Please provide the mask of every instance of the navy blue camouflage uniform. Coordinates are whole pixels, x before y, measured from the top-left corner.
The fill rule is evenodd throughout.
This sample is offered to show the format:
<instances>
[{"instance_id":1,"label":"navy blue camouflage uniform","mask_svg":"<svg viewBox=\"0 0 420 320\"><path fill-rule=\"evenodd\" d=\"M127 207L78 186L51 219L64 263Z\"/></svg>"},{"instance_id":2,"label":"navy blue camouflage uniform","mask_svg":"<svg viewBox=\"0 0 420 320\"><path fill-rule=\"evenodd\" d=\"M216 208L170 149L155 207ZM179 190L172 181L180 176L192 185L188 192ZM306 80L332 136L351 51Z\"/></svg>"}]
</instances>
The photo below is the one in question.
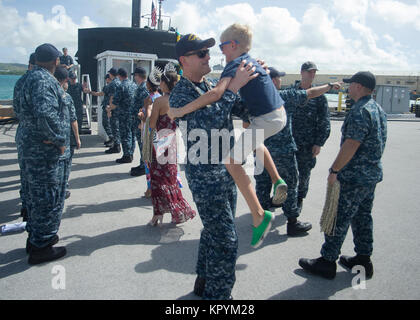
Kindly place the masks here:
<instances>
[{"instance_id":1,"label":"navy blue camouflage uniform","mask_svg":"<svg viewBox=\"0 0 420 320\"><path fill-rule=\"evenodd\" d=\"M284 213L287 218L297 218L301 214L297 204L298 174L297 163L295 154L297 150L296 144L292 134L292 122L293 116L296 110L307 101L307 94L306 90L298 90L292 88L279 91L281 97L285 102L284 106L287 114L287 122L285 128L277 134L266 139L264 143L271 155L279 174L284 180L288 186L287 198L282 207ZM262 173L254 176L256 183L256 193L259 201L262 207L267 210L271 205L271 200L270 196L272 187L272 181L266 169Z\"/></svg>"},{"instance_id":2,"label":"navy blue camouflage uniform","mask_svg":"<svg viewBox=\"0 0 420 320\"><path fill-rule=\"evenodd\" d=\"M13 95L13 109L15 114L18 119L20 119L20 100L19 100L22 96L20 92L26 79L28 75L27 71L23 76L19 78L15 85ZM26 198L24 193L26 180L25 179L23 166L22 155L18 152L22 150L21 146L17 145L18 157L18 161L20 169L20 179L21 183L20 194L22 209L26 209ZM15 140L18 145L18 141L23 141L18 137L20 133L20 128L19 123L16 132ZM24 218L26 221L26 216Z\"/></svg>"},{"instance_id":3,"label":"navy blue camouflage uniform","mask_svg":"<svg viewBox=\"0 0 420 320\"><path fill-rule=\"evenodd\" d=\"M110 117L109 119L106 111L106 107L109 105L110 97L110 90L109 88L110 84L107 84L103 87L102 92L104 93L104 97L102 103L102 125L109 139L113 139L113 133L112 131Z\"/></svg>"},{"instance_id":4,"label":"navy blue camouflage uniform","mask_svg":"<svg viewBox=\"0 0 420 320\"><path fill-rule=\"evenodd\" d=\"M144 100L149 96L149 93L147 89L146 82L142 82L142 84L138 86L135 93L133 113L133 119L134 117L132 128L132 134L136 137L138 144L140 152L140 167L144 168L144 162L142 158L142 146L141 131L139 128L141 121L138 117L138 115L139 111L143 108L144 104Z\"/></svg>"},{"instance_id":5,"label":"navy blue camouflage uniform","mask_svg":"<svg viewBox=\"0 0 420 320\"><path fill-rule=\"evenodd\" d=\"M49 71L36 65L33 70L29 71L19 95L19 133L16 137L20 155L22 159L24 174L26 180L25 191L28 214L28 219L26 228L29 234L29 240L31 244L39 248L49 245L58 231L64 204L65 190L66 162L60 154L59 146L69 148L70 123L68 110L62 101L65 94L59 83ZM44 141L52 142L47 145Z\"/></svg>"},{"instance_id":6,"label":"navy blue camouflage uniform","mask_svg":"<svg viewBox=\"0 0 420 320\"><path fill-rule=\"evenodd\" d=\"M355 251L358 255L371 256L373 249L373 222L371 214L376 186L383 178L383 173L381 159L385 146L387 135L387 117L381 107L368 95L358 100L347 114L341 129L342 133L341 146L347 138L361 143L355 154L345 167L339 171L337 178L340 183L340 193L335 231L333 236L325 236L325 240L320 253L326 260L333 261L337 260L349 227L351 225L354 239Z\"/></svg>"},{"instance_id":7,"label":"navy blue camouflage uniform","mask_svg":"<svg viewBox=\"0 0 420 320\"><path fill-rule=\"evenodd\" d=\"M71 97L67 92L63 100L63 102L69 111L70 129L69 153L68 155L67 153L67 149L66 151L64 159L68 160L68 169L66 177L66 187L68 190L68 183L69 177L71 170L72 161L74 153L74 150L77 146L76 138L72 129L71 124L75 121L77 121L76 111L75 110L74 103Z\"/></svg>"},{"instance_id":8,"label":"navy blue camouflage uniform","mask_svg":"<svg viewBox=\"0 0 420 320\"><path fill-rule=\"evenodd\" d=\"M117 89L115 95L113 99L113 104L117 106L116 108L119 120L119 127L121 139L121 143L123 151L123 156L133 156L135 148L135 136L133 136L132 127L134 120L133 112L134 106L134 99L135 93L137 86L134 82L128 79L124 79L121 83Z\"/></svg>"},{"instance_id":9,"label":"navy blue camouflage uniform","mask_svg":"<svg viewBox=\"0 0 420 320\"><path fill-rule=\"evenodd\" d=\"M82 96L83 88L82 84L78 83L73 84L72 85L70 81L69 82L67 93L71 96L73 100L77 118L78 124L79 134L81 134L81 131L83 119L83 105Z\"/></svg>"},{"instance_id":10,"label":"navy blue camouflage uniform","mask_svg":"<svg viewBox=\"0 0 420 320\"><path fill-rule=\"evenodd\" d=\"M210 164L195 161L189 156L185 171L187 180L204 227L201 233L196 271L198 276L206 279L203 299L229 299L235 280L235 268L237 256L238 240L234 221L236 209L237 193L234 181L221 161L223 157L220 144L218 152L220 157L216 164L212 164L211 156L214 148L211 143L212 129L218 130L227 129L230 133L233 129L232 114L240 115L244 113L242 104L238 103L238 96L227 90L220 101L175 120L180 129L186 142L187 154L191 152L201 157ZM170 94L170 106L174 108L180 108L196 99L202 94L212 89L216 85L206 81L196 85L182 77ZM194 133L194 129L204 130L207 135L206 139L202 137L187 141L185 135L191 138ZM198 139L205 147L196 151L195 145ZM182 125L186 125L186 132L182 132ZM232 148L234 141L233 137L229 142Z\"/></svg>"},{"instance_id":11,"label":"navy blue camouflage uniform","mask_svg":"<svg viewBox=\"0 0 420 320\"><path fill-rule=\"evenodd\" d=\"M296 108L293 117L292 126L294 139L297 146L296 157L298 168L299 179L298 184L298 199L304 199L307 194L309 185L311 170L316 166L316 157L313 157L312 149L314 145L322 147L324 145L330 134L330 114L328 106L328 102L324 94L315 98L307 100L305 104ZM293 86L297 89L300 89L300 80Z\"/></svg>"},{"instance_id":12,"label":"navy blue camouflage uniform","mask_svg":"<svg viewBox=\"0 0 420 320\"><path fill-rule=\"evenodd\" d=\"M111 113L110 123L111 127L112 134L114 138L114 145L120 145L121 143L120 127L119 124L118 110L112 110ZM117 88L121 85L121 81L116 77L108 84L109 96L109 100L113 96L113 100L117 90Z\"/></svg>"}]
</instances>

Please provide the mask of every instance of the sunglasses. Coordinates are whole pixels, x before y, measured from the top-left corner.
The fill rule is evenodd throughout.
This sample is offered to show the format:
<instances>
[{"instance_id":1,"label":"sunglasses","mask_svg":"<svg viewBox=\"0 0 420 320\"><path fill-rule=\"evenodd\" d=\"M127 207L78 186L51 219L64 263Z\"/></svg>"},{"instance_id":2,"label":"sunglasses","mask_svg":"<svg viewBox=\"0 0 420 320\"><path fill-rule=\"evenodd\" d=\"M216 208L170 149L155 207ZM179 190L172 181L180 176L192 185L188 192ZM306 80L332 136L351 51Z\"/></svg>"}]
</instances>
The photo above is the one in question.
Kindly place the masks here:
<instances>
[{"instance_id":1,"label":"sunglasses","mask_svg":"<svg viewBox=\"0 0 420 320\"><path fill-rule=\"evenodd\" d=\"M202 49L204 50L200 50L189 53L184 55L185 56L189 56L196 55L201 59L205 57L209 54L210 50L208 49Z\"/></svg>"},{"instance_id":2,"label":"sunglasses","mask_svg":"<svg viewBox=\"0 0 420 320\"><path fill-rule=\"evenodd\" d=\"M232 42L233 41L237 44L238 44L240 43L236 40L228 40L230 41L221 42L223 43L219 44L219 47L222 52L223 50L223 46Z\"/></svg>"}]
</instances>

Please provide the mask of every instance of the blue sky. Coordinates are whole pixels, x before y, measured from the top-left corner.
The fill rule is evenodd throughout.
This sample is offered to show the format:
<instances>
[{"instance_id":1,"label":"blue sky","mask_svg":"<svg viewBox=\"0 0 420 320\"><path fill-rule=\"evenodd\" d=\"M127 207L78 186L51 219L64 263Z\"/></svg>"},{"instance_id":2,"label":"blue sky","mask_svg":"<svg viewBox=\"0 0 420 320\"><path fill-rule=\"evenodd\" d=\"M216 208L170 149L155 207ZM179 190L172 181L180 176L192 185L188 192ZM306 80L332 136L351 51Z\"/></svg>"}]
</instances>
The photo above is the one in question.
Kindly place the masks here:
<instances>
[{"instance_id":1,"label":"blue sky","mask_svg":"<svg viewBox=\"0 0 420 320\"><path fill-rule=\"evenodd\" d=\"M250 24L254 34L251 55L265 59L269 64L289 72L296 72L305 60L314 60L321 72L353 72L361 70L370 70L374 72L411 73L420 74L420 0L340 0L294 1L287 0L231 1L210 0L192 1L165 0L163 4L163 15L171 15L171 24L182 33L196 33L202 38L215 37L218 43L220 34L226 27L235 22ZM126 27L131 25L131 0L74 0L70 1L30 0L0 0L0 62L13 62L26 63L28 55L40 44L47 42L53 43L59 48L68 47L71 56L77 52L77 28L104 27ZM220 63L223 57L216 47L211 50L212 64ZM150 14L151 0L142 0L142 14ZM169 24L166 18L164 26ZM142 26L148 21L142 20Z\"/></svg>"}]
</instances>

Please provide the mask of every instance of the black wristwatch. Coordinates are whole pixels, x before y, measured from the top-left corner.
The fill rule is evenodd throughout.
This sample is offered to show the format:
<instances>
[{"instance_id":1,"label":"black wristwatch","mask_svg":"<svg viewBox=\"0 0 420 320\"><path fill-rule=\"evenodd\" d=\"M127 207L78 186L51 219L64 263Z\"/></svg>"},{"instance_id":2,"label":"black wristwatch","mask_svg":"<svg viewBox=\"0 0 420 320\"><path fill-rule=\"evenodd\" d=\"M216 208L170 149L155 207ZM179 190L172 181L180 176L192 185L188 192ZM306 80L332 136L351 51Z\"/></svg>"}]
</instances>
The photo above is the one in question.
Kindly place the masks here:
<instances>
[{"instance_id":1,"label":"black wristwatch","mask_svg":"<svg viewBox=\"0 0 420 320\"><path fill-rule=\"evenodd\" d=\"M329 173L332 174L338 174L338 171L335 171L331 168L329 168Z\"/></svg>"},{"instance_id":2,"label":"black wristwatch","mask_svg":"<svg viewBox=\"0 0 420 320\"><path fill-rule=\"evenodd\" d=\"M332 84L331 82L327 84L330 86L330 90L334 87L333 82Z\"/></svg>"}]
</instances>

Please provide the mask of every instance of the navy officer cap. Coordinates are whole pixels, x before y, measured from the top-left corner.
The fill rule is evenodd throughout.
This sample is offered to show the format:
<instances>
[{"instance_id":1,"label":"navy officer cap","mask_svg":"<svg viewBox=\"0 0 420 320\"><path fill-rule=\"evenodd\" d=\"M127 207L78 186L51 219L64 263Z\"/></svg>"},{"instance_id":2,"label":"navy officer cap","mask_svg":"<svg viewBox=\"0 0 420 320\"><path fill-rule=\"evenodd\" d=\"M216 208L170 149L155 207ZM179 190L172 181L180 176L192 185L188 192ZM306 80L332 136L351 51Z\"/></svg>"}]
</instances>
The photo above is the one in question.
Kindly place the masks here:
<instances>
[{"instance_id":1,"label":"navy officer cap","mask_svg":"<svg viewBox=\"0 0 420 320\"><path fill-rule=\"evenodd\" d=\"M374 90L376 85L376 81L375 77L371 72L367 71L360 71L362 72L358 72L355 74L350 78L343 79L343 82L348 83L356 82L367 88L371 90Z\"/></svg>"},{"instance_id":2,"label":"navy officer cap","mask_svg":"<svg viewBox=\"0 0 420 320\"><path fill-rule=\"evenodd\" d=\"M271 79L279 77L282 77L286 75L286 73L285 72L281 72L272 67L267 68L270 70L270 75Z\"/></svg>"},{"instance_id":3,"label":"navy officer cap","mask_svg":"<svg viewBox=\"0 0 420 320\"><path fill-rule=\"evenodd\" d=\"M41 62L48 62L56 60L59 57L63 55L60 53L56 47L51 44L47 43L44 43L36 48L35 53L35 55L36 61Z\"/></svg>"},{"instance_id":4,"label":"navy officer cap","mask_svg":"<svg viewBox=\"0 0 420 320\"><path fill-rule=\"evenodd\" d=\"M205 48L203 47L209 48L214 46L215 44L215 40L214 38L210 38L205 40L201 40L200 38L193 34L188 34L184 36L176 43L176 53L178 61L180 59L179 58L187 53L192 51L196 51Z\"/></svg>"}]
</instances>

